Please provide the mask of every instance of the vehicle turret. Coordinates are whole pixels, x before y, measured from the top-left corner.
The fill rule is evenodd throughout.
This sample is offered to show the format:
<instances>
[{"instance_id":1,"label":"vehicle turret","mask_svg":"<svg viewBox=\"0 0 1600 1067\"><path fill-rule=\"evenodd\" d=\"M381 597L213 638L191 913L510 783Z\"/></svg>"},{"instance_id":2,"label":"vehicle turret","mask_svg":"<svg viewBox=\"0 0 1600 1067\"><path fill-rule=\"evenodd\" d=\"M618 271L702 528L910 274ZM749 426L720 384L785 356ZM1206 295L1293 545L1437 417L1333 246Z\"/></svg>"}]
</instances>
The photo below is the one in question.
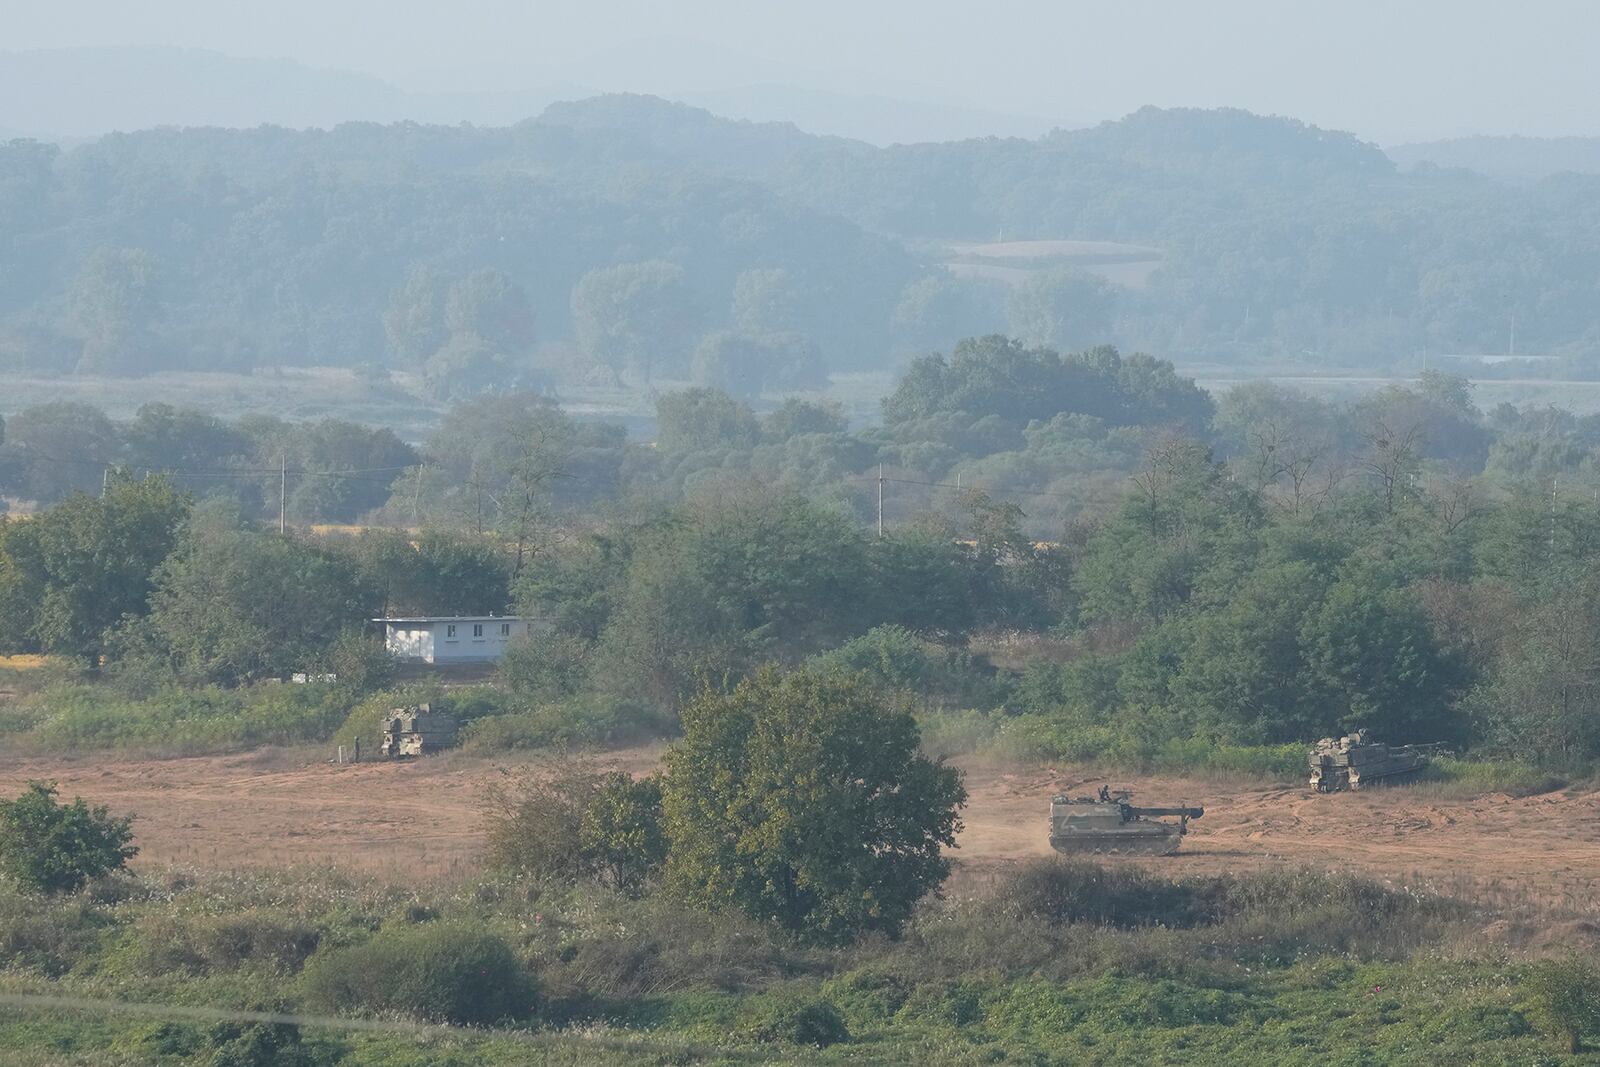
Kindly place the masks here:
<instances>
[{"instance_id":1,"label":"vehicle turret","mask_svg":"<svg viewBox=\"0 0 1600 1067\"><path fill-rule=\"evenodd\" d=\"M1204 809L1199 806L1174 806L1142 807L1131 804L1131 791L1102 787L1097 796L1072 797L1064 795L1054 797L1051 804L1050 843L1055 850L1064 854L1170 854L1176 851L1186 833L1189 820L1203 817ZM1175 817L1178 823L1159 821Z\"/></svg>"}]
</instances>

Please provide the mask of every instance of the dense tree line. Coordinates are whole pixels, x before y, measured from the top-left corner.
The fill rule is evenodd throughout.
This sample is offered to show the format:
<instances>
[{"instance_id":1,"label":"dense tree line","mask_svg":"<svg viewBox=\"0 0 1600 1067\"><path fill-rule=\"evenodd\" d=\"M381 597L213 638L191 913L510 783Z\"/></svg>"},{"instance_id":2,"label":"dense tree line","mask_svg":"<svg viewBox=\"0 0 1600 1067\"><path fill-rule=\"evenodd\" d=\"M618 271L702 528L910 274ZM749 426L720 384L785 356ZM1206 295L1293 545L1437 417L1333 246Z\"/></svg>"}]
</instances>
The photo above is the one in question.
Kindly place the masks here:
<instances>
[{"instance_id":1,"label":"dense tree line","mask_svg":"<svg viewBox=\"0 0 1600 1067\"><path fill-rule=\"evenodd\" d=\"M1600 553L1596 420L1537 410L1476 411L1465 382L1435 373L1337 405L1270 385L1238 387L1216 403L1159 361L1098 349L1070 356L990 337L914 363L885 405L885 424L852 432L830 407L794 400L764 414L725 393L696 387L660 398L657 441L642 445L529 394L472 399L456 407L375 515L412 529L284 537L224 495L198 504L167 476L113 472L100 495L76 493L38 515L0 525L0 640L8 650L61 653L147 688L163 679L236 685L340 658L351 675L365 671L353 630L378 611L487 612L518 606L554 627L509 656L504 681L535 736L561 734L586 715L616 716L624 705L660 722L710 679L739 679L769 663L860 669L936 708L971 703L1017 743L1060 753L1147 753L1175 743L1274 745L1367 725L1391 740L1438 738L1573 763L1600 756L1590 664L1590 571ZM937 479L1030 470L1054 479L1095 472L1108 494L1059 498ZM871 502L877 464L891 461L909 502L879 536ZM969 650L1011 631L1036 635L1041 651L998 672ZM190 426L225 438L238 429L170 411L135 426ZM156 448L162 434L122 432L127 447ZM8 424L8 450L29 419Z\"/></svg>"},{"instance_id":2,"label":"dense tree line","mask_svg":"<svg viewBox=\"0 0 1600 1067\"><path fill-rule=\"evenodd\" d=\"M1519 186L1426 165L1402 171L1375 146L1297 122L1237 112L1145 109L1122 120L1040 138L877 148L775 126L730 122L646 97L606 97L555 107L539 118L503 130L352 124L330 131L162 130L113 135L68 151L24 141L0 149L0 367L119 375L164 368L308 364L367 365L416 371L437 396L536 383L573 361L611 376L689 378L741 392L800 386L823 370L880 365L893 354L947 347L959 336L1005 330L1033 344L1075 350L1109 339L1187 359L1297 358L1312 364L1410 366L1418 352L1502 353L1515 323L1519 349L1592 365L1598 329L1585 279L1597 264L1595 176L1566 174ZM942 240L989 240L997 231L1021 239L1097 239L1156 248L1162 263L1143 288L1116 286L1080 269L1038 269L1014 287L942 270Z\"/></svg>"}]
</instances>

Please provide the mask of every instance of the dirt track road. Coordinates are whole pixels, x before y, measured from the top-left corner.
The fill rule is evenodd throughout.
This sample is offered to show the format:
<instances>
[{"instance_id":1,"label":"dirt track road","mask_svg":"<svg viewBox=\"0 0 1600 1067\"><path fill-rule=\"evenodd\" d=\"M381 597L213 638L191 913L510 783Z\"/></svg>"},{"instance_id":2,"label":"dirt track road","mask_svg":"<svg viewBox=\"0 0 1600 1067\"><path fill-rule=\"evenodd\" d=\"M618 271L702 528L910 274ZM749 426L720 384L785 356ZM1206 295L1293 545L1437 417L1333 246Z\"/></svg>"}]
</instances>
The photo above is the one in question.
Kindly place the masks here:
<instances>
[{"instance_id":1,"label":"dirt track road","mask_svg":"<svg viewBox=\"0 0 1600 1067\"><path fill-rule=\"evenodd\" d=\"M449 876L473 871L481 841L478 812L485 782L500 772L496 763L450 755L417 761L337 767L271 751L237 756L122 761L103 755L78 759L0 758L0 795L13 795L30 779L56 780L62 793L135 814L141 867L174 865L204 868L325 866L402 878ZM1206 810L1175 857L1129 860L1176 873L1214 873L1284 864L1360 870L1381 878L1494 900L1558 906L1588 913L1600 906L1600 793L1572 791L1519 799L1494 794L1470 800L1444 800L1420 787L1318 797L1300 788L1236 789L1194 780L1116 778L1110 784L1136 788L1135 802L1203 804ZM1057 791L1092 791L1103 779L1074 768L1005 772L975 766L966 769L970 800L956 858L965 877L975 877L1026 857L1049 854L1044 828L1049 797ZM659 746L614 753L606 761L640 773L659 761Z\"/></svg>"}]
</instances>

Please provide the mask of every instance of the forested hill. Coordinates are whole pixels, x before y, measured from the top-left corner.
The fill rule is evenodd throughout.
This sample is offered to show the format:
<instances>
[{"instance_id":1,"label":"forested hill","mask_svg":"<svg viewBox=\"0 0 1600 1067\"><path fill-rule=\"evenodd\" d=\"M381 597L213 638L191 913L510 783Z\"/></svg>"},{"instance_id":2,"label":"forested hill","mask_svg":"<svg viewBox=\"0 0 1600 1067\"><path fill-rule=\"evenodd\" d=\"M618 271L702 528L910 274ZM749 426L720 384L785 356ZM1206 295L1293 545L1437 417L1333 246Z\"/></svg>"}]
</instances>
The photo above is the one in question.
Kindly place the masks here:
<instances>
[{"instance_id":1,"label":"forested hill","mask_svg":"<svg viewBox=\"0 0 1600 1067\"><path fill-rule=\"evenodd\" d=\"M1443 168L1400 169L1374 145L1290 120L1229 111L1143 109L1119 121L1031 140L995 139L890 147L809 135L787 124L736 122L652 97L608 96L554 106L511 127L346 124L327 131L168 129L116 135L66 151L23 141L0 147L0 370L131 373L162 367L340 364L422 370L451 393L560 373L689 377L740 390L794 389L831 370L891 365L973 333L1011 332L1032 343L1075 349L1106 341L1181 359L1412 370L1423 353L1503 353L1514 317L1519 352L1562 356L1564 372L1588 370L1600 347L1592 280L1600 271L1600 177L1565 175L1523 187ZM1134 253L1084 241L1136 245L1147 262L1138 273L1095 272L1096 262ZM1000 260L983 249L998 236L1011 243Z\"/></svg>"}]
</instances>

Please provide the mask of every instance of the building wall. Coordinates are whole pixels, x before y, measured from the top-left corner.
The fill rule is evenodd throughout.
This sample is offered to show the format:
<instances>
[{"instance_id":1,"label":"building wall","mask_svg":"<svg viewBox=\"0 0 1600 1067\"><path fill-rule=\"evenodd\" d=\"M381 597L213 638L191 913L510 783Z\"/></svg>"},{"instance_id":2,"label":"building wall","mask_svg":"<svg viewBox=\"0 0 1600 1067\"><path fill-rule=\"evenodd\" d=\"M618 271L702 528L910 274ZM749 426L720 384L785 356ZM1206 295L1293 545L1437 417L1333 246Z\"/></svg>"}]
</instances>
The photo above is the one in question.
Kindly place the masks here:
<instances>
[{"instance_id":1,"label":"building wall","mask_svg":"<svg viewBox=\"0 0 1600 1067\"><path fill-rule=\"evenodd\" d=\"M386 647L391 654L403 659L432 663L435 657L433 632L431 626L424 624L414 624L406 626L386 626Z\"/></svg>"},{"instance_id":2,"label":"building wall","mask_svg":"<svg viewBox=\"0 0 1600 1067\"><path fill-rule=\"evenodd\" d=\"M544 628L543 624L526 620L491 619L443 621L388 626L385 643L392 653L404 659L437 664L498 661L512 638Z\"/></svg>"}]
</instances>

